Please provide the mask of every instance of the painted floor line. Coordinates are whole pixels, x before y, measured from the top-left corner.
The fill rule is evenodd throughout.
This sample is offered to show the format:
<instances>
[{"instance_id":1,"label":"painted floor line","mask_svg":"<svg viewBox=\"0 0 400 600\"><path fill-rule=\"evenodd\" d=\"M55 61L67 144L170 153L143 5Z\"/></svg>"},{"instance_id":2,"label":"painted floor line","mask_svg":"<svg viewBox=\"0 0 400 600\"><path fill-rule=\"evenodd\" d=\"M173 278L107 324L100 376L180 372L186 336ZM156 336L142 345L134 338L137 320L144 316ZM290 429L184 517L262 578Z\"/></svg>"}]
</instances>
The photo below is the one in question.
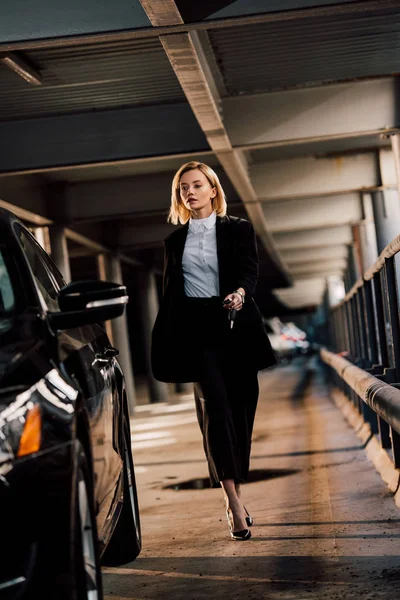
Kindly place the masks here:
<instances>
[{"instance_id":1,"label":"painted floor line","mask_svg":"<svg viewBox=\"0 0 400 600\"><path fill-rule=\"evenodd\" d=\"M174 426L174 427L188 424L195 423L197 419L195 415L182 416L178 417L174 415L175 416L171 416L159 417L156 421L150 419L144 422L139 423L135 423L131 425L131 432L143 431L157 429Z\"/></svg>"},{"instance_id":2,"label":"painted floor line","mask_svg":"<svg viewBox=\"0 0 400 600\"><path fill-rule=\"evenodd\" d=\"M131 434L131 438L133 446L137 442L151 440L163 439L172 437L171 432L167 431L147 431L149 432L135 433Z\"/></svg>"},{"instance_id":3,"label":"painted floor line","mask_svg":"<svg viewBox=\"0 0 400 600\"><path fill-rule=\"evenodd\" d=\"M344 586L356 586L353 582L322 581L314 580L288 579L259 578L255 577L247 577L223 575L215 575L174 572L168 572L152 570L146 570L130 568L116 568L110 567L108 568L103 568L103 573L107 574L124 575L139 575L165 577L178 578L198 579L199 578L218 581L237 581L253 583L267 583L309 585L317 585L321 586L325 585Z\"/></svg>"},{"instance_id":4,"label":"painted floor line","mask_svg":"<svg viewBox=\"0 0 400 600\"><path fill-rule=\"evenodd\" d=\"M161 446L165 446L177 443L177 438L165 438L167 439L147 440L143 441L133 442L132 447L134 452L138 450L144 449L155 448Z\"/></svg>"}]
</instances>

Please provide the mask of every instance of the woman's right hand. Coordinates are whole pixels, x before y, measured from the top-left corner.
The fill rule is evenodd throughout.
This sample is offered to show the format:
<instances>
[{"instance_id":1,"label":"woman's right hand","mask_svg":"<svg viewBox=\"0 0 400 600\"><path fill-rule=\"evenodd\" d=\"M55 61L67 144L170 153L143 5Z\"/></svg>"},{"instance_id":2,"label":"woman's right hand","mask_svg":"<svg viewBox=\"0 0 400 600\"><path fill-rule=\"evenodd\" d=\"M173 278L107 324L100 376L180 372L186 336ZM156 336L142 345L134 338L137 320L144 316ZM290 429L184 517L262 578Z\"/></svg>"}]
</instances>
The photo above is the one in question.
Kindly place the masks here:
<instances>
[{"instance_id":1,"label":"woman's right hand","mask_svg":"<svg viewBox=\"0 0 400 600\"><path fill-rule=\"evenodd\" d=\"M241 310L243 303L242 297L239 293L233 292L235 293L228 294L225 298L223 304L224 308L228 309L229 310Z\"/></svg>"}]
</instances>

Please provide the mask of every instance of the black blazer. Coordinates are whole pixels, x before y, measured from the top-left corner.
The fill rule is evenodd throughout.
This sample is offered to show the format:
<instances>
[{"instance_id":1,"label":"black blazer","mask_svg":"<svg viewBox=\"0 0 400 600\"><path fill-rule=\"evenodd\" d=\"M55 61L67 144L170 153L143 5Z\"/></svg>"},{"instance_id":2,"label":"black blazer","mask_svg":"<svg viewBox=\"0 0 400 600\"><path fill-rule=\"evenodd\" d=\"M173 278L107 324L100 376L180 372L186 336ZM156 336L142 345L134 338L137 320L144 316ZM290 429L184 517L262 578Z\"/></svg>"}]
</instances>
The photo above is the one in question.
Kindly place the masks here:
<instances>
[{"instance_id":1,"label":"black blazer","mask_svg":"<svg viewBox=\"0 0 400 600\"><path fill-rule=\"evenodd\" d=\"M216 219L216 235L219 270L219 285L221 299L241 286L246 290L245 302L242 310L238 311L233 330L234 342L240 345L244 359L258 370L275 364L276 360L262 322L262 315L253 299L258 277L258 258L256 238L253 227L248 220L230 216L223 216ZM188 323L182 323L180 316L180 299L185 297L182 267L182 258L189 226L188 223L165 238L165 257L163 283L163 297L157 319L153 329L152 350L152 366L154 376L162 381L194 381L194 373L184 365L184 361L178 359L179 365L171 365L174 356L183 356Z\"/></svg>"}]
</instances>

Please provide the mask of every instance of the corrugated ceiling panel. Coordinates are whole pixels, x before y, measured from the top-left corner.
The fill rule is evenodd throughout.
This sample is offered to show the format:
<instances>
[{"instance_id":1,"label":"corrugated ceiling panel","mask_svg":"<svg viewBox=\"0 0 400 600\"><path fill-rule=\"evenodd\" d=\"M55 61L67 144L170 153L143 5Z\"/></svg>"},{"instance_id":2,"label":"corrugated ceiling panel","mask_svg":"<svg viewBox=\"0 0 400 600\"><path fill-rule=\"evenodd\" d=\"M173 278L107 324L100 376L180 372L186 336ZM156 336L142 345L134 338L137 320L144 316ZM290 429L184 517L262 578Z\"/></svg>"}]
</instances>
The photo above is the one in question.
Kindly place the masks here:
<instances>
[{"instance_id":1,"label":"corrugated ceiling panel","mask_svg":"<svg viewBox=\"0 0 400 600\"><path fill-rule=\"evenodd\" d=\"M209 20L220 19L286 11L329 6L340 4L349 4L358 0L256 0L241 0L204 2L188 2L188 0L175 0L185 22L193 22L204 19Z\"/></svg>"},{"instance_id":2,"label":"corrugated ceiling panel","mask_svg":"<svg viewBox=\"0 0 400 600\"><path fill-rule=\"evenodd\" d=\"M349 16L302 19L284 22L268 23L210 31L209 36L222 72L229 95L254 93L341 81L389 74L400 73L400 7L398 10L380 11L364 16L356 14Z\"/></svg>"},{"instance_id":3,"label":"corrugated ceiling panel","mask_svg":"<svg viewBox=\"0 0 400 600\"><path fill-rule=\"evenodd\" d=\"M40 86L34 86L27 83L4 66L0 68L0 120L92 110L178 101L184 100L183 92L159 41L151 39L132 42L32 51L26 55L42 73L44 83Z\"/></svg>"}]
</instances>

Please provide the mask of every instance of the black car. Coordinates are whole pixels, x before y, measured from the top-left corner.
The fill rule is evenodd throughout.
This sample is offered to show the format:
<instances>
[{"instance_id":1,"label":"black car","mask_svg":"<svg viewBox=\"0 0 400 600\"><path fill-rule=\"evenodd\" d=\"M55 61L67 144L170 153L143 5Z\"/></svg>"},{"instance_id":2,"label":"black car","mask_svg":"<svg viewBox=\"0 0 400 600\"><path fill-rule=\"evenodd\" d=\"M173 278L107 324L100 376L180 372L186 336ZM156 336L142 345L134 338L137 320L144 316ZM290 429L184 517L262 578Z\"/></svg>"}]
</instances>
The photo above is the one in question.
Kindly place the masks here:
<instances>
[{"instance_id":1,"label":"black car","mask_svg":"<svg viewBox=\"0 0 400 600\"><path fill-rule=\"evenodd\" d=\"M104 322L122 315L127 301L126 288L118 284L98 281L80 281L67 284L49 257L28 230L12 213L0 209L0 569L0 599L35 598L98 600L102 598L100 561L115 566L135 559L141 548L140 522L131 447L130 422L123 373L116 358L118 351L112 347L103 327Z\"/></svg>"}]
</instances>

